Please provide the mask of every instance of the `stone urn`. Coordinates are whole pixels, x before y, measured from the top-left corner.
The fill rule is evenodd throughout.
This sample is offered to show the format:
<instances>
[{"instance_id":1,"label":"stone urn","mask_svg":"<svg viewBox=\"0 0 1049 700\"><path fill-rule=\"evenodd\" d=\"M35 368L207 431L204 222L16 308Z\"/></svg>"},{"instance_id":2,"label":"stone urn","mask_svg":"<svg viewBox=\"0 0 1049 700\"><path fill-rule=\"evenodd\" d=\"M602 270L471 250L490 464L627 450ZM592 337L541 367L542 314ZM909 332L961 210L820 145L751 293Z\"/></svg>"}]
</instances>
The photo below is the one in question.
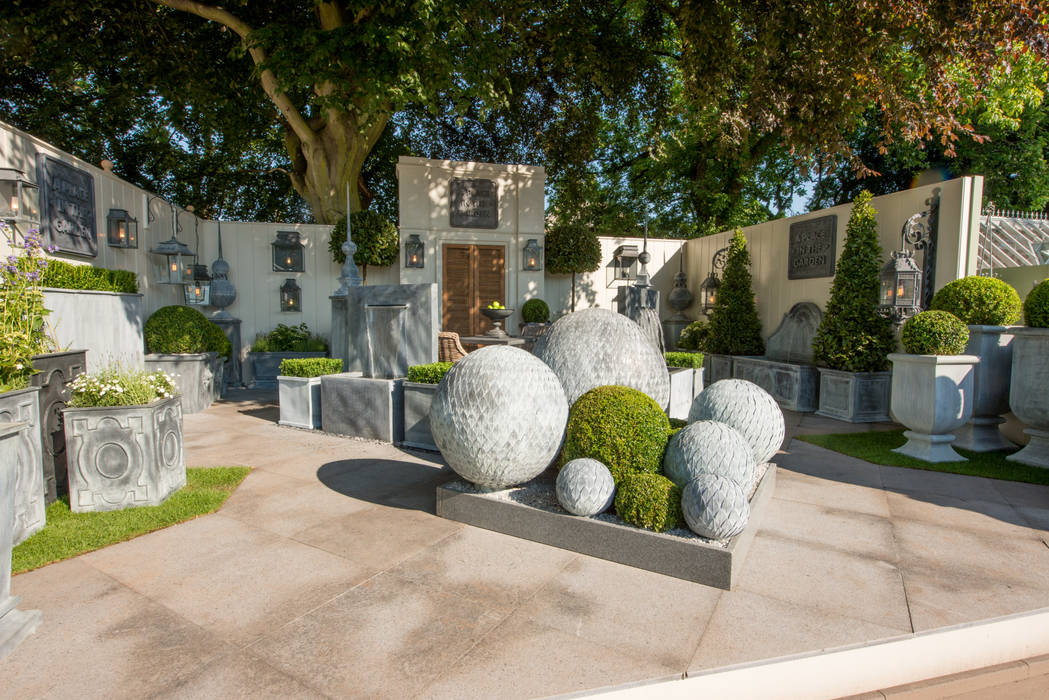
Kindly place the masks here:
<instances>
[{"instance_id":1,"label":"stone urn","mask_svg":"<svg viewBox=\"0 0 1049 700\"><path fill-rule=\"evenodd\" d=\"M892 372L890 410L893 419L907 427L905 434L909 441L893 451L927 462L966 461L950 446L955 440L953 432L970 420L973 410L973 386L974 368L981 361L976 355L923 355L892 353L888 357L893 366Z\"/></svg>"},{"instance_id":2,"label":"stone urn","mask_svg":"<svg viewBox=\"0 0 1049 700\"><path fill-rule=\"evenodd\" d=\"M493 327L485 333L492 337L506 337L507 335L501 325L503 321L514 313L514 309L504 308L499 308L483 307L480 309L482 314L491 320Z\"/></svg>"},{"instance_id":3,"label":"stone urn","mask_svg":"<svg viewBox=\"0 0 1049 700\"><path fill-rule=\"evenodd\" d=\"M1014 336L1012 366L1009 397L1009 405L1016 416L1029 426L1024 432L1031 438L1029 444L1018 452L1007 457L1008 460L1039 467L1049 468L1049 328L1019 327L1011 329Z\"/></svg>"},{"instance_id":4,"label":"stone urn","mask_svg":"<svg viewBox=\"0 0 1049 700\"><path fill-rule=\"evenodd\" d=\"M965 352L980 357L980 363L975 366L973 376L973 418L956 432L955 446L975 452L986 452L1010 449L1016 446L1004 437L997 427L1006 420L1002 415L1009 411L1009 389L1012 360L1013 326L969 325L969 338Z\"/></svg>"}]
</instances>

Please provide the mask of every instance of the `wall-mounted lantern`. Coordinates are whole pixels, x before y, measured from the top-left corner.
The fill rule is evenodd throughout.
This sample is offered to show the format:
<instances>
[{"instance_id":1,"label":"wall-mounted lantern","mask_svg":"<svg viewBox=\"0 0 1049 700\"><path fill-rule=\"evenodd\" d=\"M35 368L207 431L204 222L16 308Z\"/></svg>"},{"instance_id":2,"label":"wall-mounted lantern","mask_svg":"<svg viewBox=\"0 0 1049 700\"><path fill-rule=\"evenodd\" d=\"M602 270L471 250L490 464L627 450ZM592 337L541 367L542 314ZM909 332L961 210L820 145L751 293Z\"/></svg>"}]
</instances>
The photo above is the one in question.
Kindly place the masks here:
<instances>
[{"instance_id":1,"label":"wall-mounted lantern","mask_svg":"<svg viewBox=\"0 0 1049 700\"><path fill-rule=\"evenodd\" d=\"M191 264L191 280L185 285L185 301L187 305L206 306L210 306L210 297L212 277L209 273L206 265L202 264Z\"/></svg>"},{"instance_id":2,"label":"wall-mounted lantern","mask_svg":"<svg viewBox=\"0 0 1049 700\"><path fill-rule=\"evenodd\" d=\"M922 273L915 262L911 251L893 251L889 261L882 269L880 276L880 298L879 313L886 316L898 324L916 314L920 309L920 296Z\"/></svg>"},{"instance_id":3,"label":"wall-mounted lantern","mask_svg":"<svg viewBox=\"0 0 1049 700\"><path fill-rule=\"evenodd\" d=\"M135 249L139 246L137 239L138 227L137 219L133 218L125 209L110 209L107 216L107 242L110 247L131 249Z\"/></svg>"},{"instance_id":4,"label":"wall-mounted lantern","mask_svg":"<svg viewBox=\"0 0 1049 700\"><path fill-rule=\"evenodd\" d=\"M700 285L700 297L703 313L709 317L716 304L719 289L721 283L718 274L718 272L724 269L727 261L728 247L724 247L716 251L711 260L711 270L708 276Z\"/></svg>"},{"instance_id":5,"label":"wall-mounted lantern","mask_svg":"<svg viewBox=\"0 0 1049 700\"><path fill-rule=\"evenodd\" d=\"M299 233L291 231L277 231L276 239L271 245L272 249L273 271L284 272L304 272L304 247L301 242Z\"/></svg>"},{"instance_id":6,"label":"wall-mounted lantern","mask_svg":"<svg viewBox=\"0 0 1049 700\"><path fill-rule=\"evenodd\" d=\"M187 246L173 236L169 240L159 243L149 251L153 258L153 277L156 284L177 285L185 285L192 279L192 265L196 257Z\"/></svg>"},{"instance_id":7,"label":"wall-mounted lantern","mask_svg":"<svg viewBox=\"0 0 1049 700\"><path fill-rule=\"evenodd\" d=\"M12 168L0 168L0 219L10 223L24 225L26 229L38 227L40 222L39 205L39 186L27 179L22 171Z\"/></svg>"},{"instance_id":8,"label":"wall-mounted lantern","mask_svg":"<svg viewBox=\"0 0 1049 700\"><path fill-rule=\"evenodd\" d=\"M406 268L424 268L424 245L418 234L410 234L408 240L405 244L405 260L404 264Z\"/></svg>"},{"instance_id":9,"label":"wall-mounted lantern","mask_svg":"<svg viewBox=\"0 0 1049 700\"><path fill-rule=\"evenodd\" d=\"M528 239L524 247L523 270L528 271L540 271L543 269L542 262L542 248L538 243L537 239Z\"/></svg>"},{"instance_id":10,"label":"wall-mounted lantern","mask_svg":"<svg viewBox=\"0 0 1049 700\"><path fill-rule=\"evenodd\" d=\"M621 245L613 252L613 266L616 280L635 280L637 276L637 261L639 254L638 246L630 245Z\"/></svg>"},{"instance_id":11,"label":"wall-mounted lantern","mask_svg":"<svg viewBox=\"0 0 1049 700\"><path fill-rule=\"evenodd\" d=\"M282 312L296 312L301 311L301 289L294 278L287 278L286 282L280 287L280 303Z\"/></svg>"}]
</instances>

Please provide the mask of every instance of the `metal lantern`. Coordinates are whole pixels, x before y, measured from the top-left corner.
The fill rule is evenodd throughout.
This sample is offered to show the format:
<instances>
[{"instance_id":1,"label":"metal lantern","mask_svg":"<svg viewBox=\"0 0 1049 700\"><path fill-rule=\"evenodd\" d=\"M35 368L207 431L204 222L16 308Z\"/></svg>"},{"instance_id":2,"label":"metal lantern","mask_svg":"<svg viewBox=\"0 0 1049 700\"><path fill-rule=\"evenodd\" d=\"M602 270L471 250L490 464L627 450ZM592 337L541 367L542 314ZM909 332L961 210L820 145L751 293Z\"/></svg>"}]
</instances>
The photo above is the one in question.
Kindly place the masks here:
<instances>
[{"instance_id":1,"label":"metal lantern","mask_svg":"<svg viewBox=\"0 0 1049 700\"><path fill-rule=\"evenodd\" d=\"M172 236L169 240L160 243L148 252L153 256L154 281L158 284L185 285L191 281L193 272L192 266L196 258L195 254L185 245Z\"/></svg>"},{"instance_id":2,"label":"metal lantern","mask_svg":"<svg viewBox=\"0 0 1049 700\"><path fill-rule=\"evenodd\" d=\"M542 248L538 243L537 239L528 239L524 248L524 257L523 270L528 271L540 271L543 269L542 262Z\"/></svg>"},{"instance_id":3,"label":"metal lantern","mask_svg":"<svg viewBox=\"0 0 1049 700\"><path fill-rule=\"evenodd\" d=\"M187 305L210 306L210 297L212 277L208 272L207 266L203 264L193 264L191 267L191 281L184 287L185 295L185 301Z\"/></svg>"},{"instance_id":4,"label":"metal lantern","mask_svg":"<svg viewBox=\"0 0 1049 700\"><path fill-rule=\"evenodd\" d=\"M137 236L138 230L138 221L123 209L110 209L107 218L107 242L110 247L121 248L138 248Z\"/></svg>"},{"instance_id":5,"label":"metal lantern","mask_svg":"<svg viewBox=\"0 0 1049 700\"><path fill-rule=\"evenodd\" d=\"M21 224L29 228L37 227L40 222L39 207L39 186L27 179L22 171L12 168L0 168L0 219L15 224Z\"/></svg>"},{"instance_id":6,"label":"metal lantern","mask_svg":"<svg viewBox=\"0 0 1049 700\"><path fill-rule=\"evenodd\" d=\"M287 272L304 272L304 247L301 242L299 233L291 231L277 231L276 240L271 244L272 250L272 271Z\"/></svg>"},{"instance_id":7,"label":"metal lantern","mask_svg":"<svg viewBox=\"0 0 1049 700\"><path fill-rule=\"evenodd\" d=\"M408 241L405 244L405 268L424 268L424 245L418 234L411 234Z\"/></svg>"},{"instance_id":8,"label":"metal lantern","mask_svg":"<svg viewBox=\"0 0 1049 700\"><path fill-rule=\"evenodd\" d=\"M894 251L889 261L882 269L880 276L881 287L879 313L891 318L896 322L900 322L916 314L920 309L920 296L922 273L916 264L910 251Z\"/></svg>"},{"instance_id":9,"label":"metal lantern","mask_svg":"<svg viewBox=\"0 0 1049 700\"><path fill-rule=\"evenodd\" d=\"M297 312L301 310L301 289L294 278L287 278L286 282L280 287L280 303L282 312Z\"/></svg>"},{"instance_id":10,"label":"metal lantern","mask_svg":"<svg viewBox=\"0 0 1049 700\"><path fill-rule=\"evenodd\" d=\"M718 276L718 271L724 269L727 262L728 246L715 251L711 261L711 270L708 276L700 285L700 292L701 304L704 314L709 316L715 307L721 282Z\"/></svg>"},{"instance_id":11,"label":"metal lantern","mask_svg":"<svg viewBox=\"0 0 1049 700\"><path fill-rule=\"evenodd\" d=\"M622 245L615 249L613 256L613 260L615 271L615 278L618 280L635 280L637 275L637 260L639 253L637 246L629 245Z\"/></svg>"}]
</instances>

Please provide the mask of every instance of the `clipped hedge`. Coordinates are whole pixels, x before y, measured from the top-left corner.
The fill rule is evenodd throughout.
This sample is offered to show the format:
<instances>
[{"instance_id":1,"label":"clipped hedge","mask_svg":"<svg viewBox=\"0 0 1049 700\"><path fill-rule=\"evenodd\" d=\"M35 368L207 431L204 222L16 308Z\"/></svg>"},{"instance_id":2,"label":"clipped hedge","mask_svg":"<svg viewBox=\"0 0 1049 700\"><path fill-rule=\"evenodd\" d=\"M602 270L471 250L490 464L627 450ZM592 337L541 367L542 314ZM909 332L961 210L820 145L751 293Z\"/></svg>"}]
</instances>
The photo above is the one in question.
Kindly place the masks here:
<instances>
[{"instance_id":1,"label":"clipped hedge","mask_svg":"<svg viewBox=\"0 0 1049 700\"><path fill-rule=\"evenodd\" d=\"M138 293L137 275L133 272L125 270L115 270L84 265L77 265L51 258L42 273L41 283L43 287L60 289L102 291L124 293Z\"/></svg>"},{"instance_id":2,"label":"clipped hedge","mask_svg":"<svg viewBox=\"0 0 1049 700\"><path fill-rule=\"evenodd\" d=\"M1023 308L1026 325L1030 327L1049 328L1049 277L1033 288L1024 301Z\"/></svg>"},{"instance_id":3,"label":"clipped hedge","mask_svg":"<svg viewBox=\"0 0 1049 700\"><path fill-rule=\"evenodd\" d=\"M527 300L521 307L521 315L524 322L529 323L545 323L549 321L550 315L550 311L546 302L538 298Z\"/></svg>"},{"instance_id":4,"label":"clipped hedge","mask_svg":"<svg viewBox=\"0 0 1049 700\"><path fill-rule=\"evenodd\" d=\"M683 514L681 508L681 489L666 477L660 474L642 472L629 474L618 484L615 500L616 513L620 519L635 526L660 532L679 527L683 521Z\"/></svg>"},{"instance_id":5,"label":"clipped hedge","mask_svg":"<svg viewBox=\"0 0 1049 700\"><path fill-rule=\"evenodd\" d=\"M144 336L147 352L167 354L187 354L209 352L216 352L228 359L232 356L232 348L230 342L220 327L210 322L197 308L175 305L160 308L151 315L144 325Z\"/></svg>"},{"instance_id":6,"label":"clipped hedge","mask_svg":"<svg viewBox=\"0 0 1049 700\"><path fill-rule=\"evenodd\" d=\"M436 362L427 364L410 366L407 372L407 381L411 382L429 384L438 384L445 375L451 368L453 362Z\"/></svg>"},{"instance_id":7,"label":"clipped hedge","mask_svg":"<svg viewBox=\"0 0 1049 700\"><path fill-rule=\"evenodd\" d=\"M668 367L702 369L704 357L702 353L688 352L665 352L664 358Z\"/></svg>"},{"instance_id":8,"label":"clipped hedge","mask_svg":"<svg viewBox=\"0 0 1049 700\"><path fill-rule=\"evenodd\" d=\"M682 330L677 342L677 347L683 350L705 351L710 332L708 323L702 320L698 320L691 323Z\"/></svg>"},{"instance_id":9,"label":"clipped hedge","mask_svg":"<svg viewBox=\"0 0 1049 700\"><path fill-rule=\"evenodd\" d=\"M931 310L922 312L907 320L902 329L901 342L905 351L910 354L933 355L957 355L964 352L969 336L968 326L950 312Z\"/></svg>"},{"instance_id":10,"label":"clipped hedge","mask_svg":"<svg viewBox=\"0 0 1049 700\"><path fill-rule=\"evenodd\" d=\"M656 473L660 470L670 427L667 416L655 401L645 394L635 389L619 386L603 386L591 390L582 395L570 409L561 466L576 458L593 458L608 466L617 485L628 473L639 471Z\"/></svg>"},{"instance_id":11,"label":"clipped hedge","mask_svg":"<svg viewBox=\"0 0 1049 700\"><path fill-rule=\"evenodd\" d=\"M951 313L967 325L981 325L1004 326L1018 323L1021 317L1022 305L1019 295L1013 287L1001 279L978 276L972 276L952 281L936 292L930 305L930 310L937 310Z\"/></svg>"},{"instance_id":12,"label":"clipped hedge","mask_svg":"<svg viewBox=\"0 0 1049 700\"><path fill-rule=\"evenodd\" d=\"M291 377L310 378L326 375L342 373L343 369L343 360L336 358L286 358L281 361L279 371L281 376Z\"/></svg>"}]
</instances>

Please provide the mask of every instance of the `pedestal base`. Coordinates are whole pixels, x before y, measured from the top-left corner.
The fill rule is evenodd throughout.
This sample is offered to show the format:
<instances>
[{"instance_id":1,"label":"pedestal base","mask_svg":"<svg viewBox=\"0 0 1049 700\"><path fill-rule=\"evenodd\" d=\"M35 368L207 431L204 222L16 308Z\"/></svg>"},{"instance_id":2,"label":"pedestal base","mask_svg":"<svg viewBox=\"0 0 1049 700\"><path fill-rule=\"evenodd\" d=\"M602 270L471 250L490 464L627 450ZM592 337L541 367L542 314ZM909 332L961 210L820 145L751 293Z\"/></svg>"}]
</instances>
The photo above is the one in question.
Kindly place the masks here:
<instances>
[{"instance_id":1,"label":"pedestal base","mask_svg":"<svg viewBox=\"0 0 1049 700\"><path fill-rule=\"evenodd\" d=\"M932 463L947 462L961 462L967 460L952 449L951 443L955 441L954 435L948 434L943 435L925 434L907 430L903 434L909 439L904 445L892 451L920 460Z\"/></svg>"},{"instance_id":2,"label":"pedestal base","mask_svg":"<svg viewBox=\"0 0 1049 700\"><path fill-rule=\"evenodd\" d=\"M1030 442L1020 451L1007 457L1007 460L1038 467L1049 469L1049 432L1028 427L1024 432L1030 437Z\"/></svg>"},{"instance_id":3,"label":"pedestal base","mask_svg":"<svg viewBox=\"0 0 1049 700\"><path fill-rule=\"evenodd\" d=\"M1006 420L999 416L974 416L972 420L955 433L956 440L953 446L975 452L988 452L1008 450L1017 447L1013 443L1005 438L997 427Z\"/></svg>"},{"instance_id":4,"label":"pedestal base","mask_svg":"<svg viewBox=\"0 0 1049 700\"><path fill-rule=\"evenodd\" d=\"M23 639L34 632L42 621L42 613L38 610L20 611L15 608L19 601L20 597L9 597L4 603L0 603L0 659L4 658L14 650Z\"/></svg>"}]
</instances>

